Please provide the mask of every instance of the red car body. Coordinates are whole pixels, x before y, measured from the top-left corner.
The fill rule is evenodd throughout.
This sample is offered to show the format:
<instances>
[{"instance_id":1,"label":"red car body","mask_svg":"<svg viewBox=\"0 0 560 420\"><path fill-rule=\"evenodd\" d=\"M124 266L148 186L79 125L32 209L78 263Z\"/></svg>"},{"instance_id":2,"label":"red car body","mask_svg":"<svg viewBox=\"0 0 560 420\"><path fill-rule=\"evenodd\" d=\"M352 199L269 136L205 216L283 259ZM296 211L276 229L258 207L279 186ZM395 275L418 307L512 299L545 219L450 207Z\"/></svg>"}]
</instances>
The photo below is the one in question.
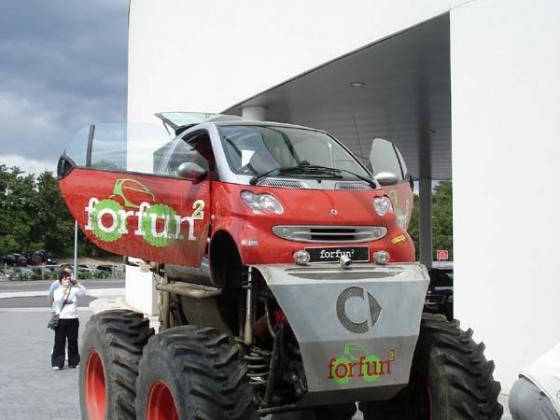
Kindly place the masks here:
<instances>
[{"instance_id":1,"label":"red car body","mask_svg":"<svg viewBox=\"0 0 560 420\"><path fill-rule=\"evenodd\" d=\"M403 172L400 182L378 188L340 189L321 187L321 177L314 181L319 188L289 188L246 182L238 183L206 175L195 179L118 169L101 169L75 162L91 162L91 157L82 159L65 154L59 166L59 185L70 211L87 237L98 246L110 252L155 262L198 267L217 233L226 233L234 241L243 265L293 263L295 251L316 249L331 262L342 253L360 252L360 262L373 262L373 253L382 250L389 252L391 262L414 262L414 246L406 230L412 207L412 190ZM282 214L250 208L241 197L244 191L271 196L282 206ZM321 236L304 240L281 237L282 225L290 232L302 226L309 231L318 230L328 239L321 242ZM372 226L382 228L386 234L374 240L360 240L359 236L352 236L352 228L371 229ZM381 216L375 212L373 202L376 197L390 197L393 207L390 212ZM220 153L214 150L218 169L228 163L219 161ZM212 140L212 146L216 149L219 140ZM298 174L283 177L298 179Z\"/></svg>"}]
</instances>

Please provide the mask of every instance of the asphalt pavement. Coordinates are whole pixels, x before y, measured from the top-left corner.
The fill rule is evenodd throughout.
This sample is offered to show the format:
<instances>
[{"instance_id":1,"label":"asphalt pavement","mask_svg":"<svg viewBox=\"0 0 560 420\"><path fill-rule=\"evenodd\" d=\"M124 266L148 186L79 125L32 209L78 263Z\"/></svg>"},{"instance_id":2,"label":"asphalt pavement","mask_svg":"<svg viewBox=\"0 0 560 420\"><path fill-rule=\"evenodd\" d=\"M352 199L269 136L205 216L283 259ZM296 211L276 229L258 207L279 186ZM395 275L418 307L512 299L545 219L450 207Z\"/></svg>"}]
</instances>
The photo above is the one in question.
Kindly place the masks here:
<instances>
[{"instance_id":1,"label":"asphalt pavement","mask_svg":"<svg viewBox=\"0 0 560 420\"><path fill-rule=\"evenodd\" d=\"M0 336L2 340L0 347L0 420L80 420L80 409L78 385L78 370L67 368L56 372L52 370L50 360L51 351L54 343L54 332L46 327L51 315L46 298L48 289L52 281L31 281L27 282L0 282ZM89 297L81 298L79 304L80 336L92 313L88 306L101 298L108 301L124 296L124 280L90 280L82 281L88 290Z\"/></svg>"},{"instance_id":2,"label":"asphalt pavement","mask_svg":"<svg viewBox=\"0 0 560 420\"><path fill-rule=\"evenodd\" d=\"M60 371L53 371L50 364L50 356L55 333L45 327L50 317L50 308L46 307L46 298L49 282L38 281L25 284L13 284L16 282L0 282L0 336L2 340L0 347L0 420L80 420L80 409L78 385L78 370L66 368ZM82 301L79 311L80 327L80 336L93 312L107 308L123 306L124 284L123 280L110 280L103 282L96 280L91 280L87 283L89 300ZM512 420L507 410L507 396L502 396L501 400L505 410L502 420ZM353 420L363 419L358 413ZM90 304L91 309L83 305Z\"/></svg>"},{"instance_id":3,"label":"asphalt pavement","mask_svg":"<svg viewBox=\"0 0 560 420\"><path fill-rule=\"evenodd\" d=\"M50 362L51 350L53 346L54 332L46 328L47 323L50 318L50 308L14 308L0 309L0 336L2 340L0 347L0 419L11 420L80 420L80 411L78 387L78 369L66 369L56 372L52 370ZM79 309L80 331L81 333L92 312L86 309Z\"/></svg>"}]
</instances>

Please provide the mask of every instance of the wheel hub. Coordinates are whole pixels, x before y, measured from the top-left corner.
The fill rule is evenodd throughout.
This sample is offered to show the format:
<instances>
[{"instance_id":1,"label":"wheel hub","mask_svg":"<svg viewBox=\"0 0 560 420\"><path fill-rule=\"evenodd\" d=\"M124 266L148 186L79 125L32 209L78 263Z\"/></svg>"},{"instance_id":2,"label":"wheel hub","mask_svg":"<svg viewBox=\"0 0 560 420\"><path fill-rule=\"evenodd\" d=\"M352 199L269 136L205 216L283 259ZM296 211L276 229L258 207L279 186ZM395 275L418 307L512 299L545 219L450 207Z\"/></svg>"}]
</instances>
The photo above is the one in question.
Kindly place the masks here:
<instances>
[{"instance_id":1,"label":"wheel hub","mask_svg":"<svg viewBox=\"0 0 560 420\"><path fill-rule=\"evenodd\" d=\"M146 411L147 415L146 420L177 420L179 419L172 394L166 383L162 381L156 381L150 389L147 402L147 409Z\"/></svg>"},{"instance_id":2,"label":"wheel hub","mask_svg":"<svg viewBox=\"0 0 560 420\"><path fill-rule=\"evenodd\" d=\"M90 354L86 363L85 380L85 386L86 404L88 415L91 420L101 420L105 418L106 404L106 396L105 379L102 362L100 356L96 351L92 351Z\"/></svg>"}]
</instances>

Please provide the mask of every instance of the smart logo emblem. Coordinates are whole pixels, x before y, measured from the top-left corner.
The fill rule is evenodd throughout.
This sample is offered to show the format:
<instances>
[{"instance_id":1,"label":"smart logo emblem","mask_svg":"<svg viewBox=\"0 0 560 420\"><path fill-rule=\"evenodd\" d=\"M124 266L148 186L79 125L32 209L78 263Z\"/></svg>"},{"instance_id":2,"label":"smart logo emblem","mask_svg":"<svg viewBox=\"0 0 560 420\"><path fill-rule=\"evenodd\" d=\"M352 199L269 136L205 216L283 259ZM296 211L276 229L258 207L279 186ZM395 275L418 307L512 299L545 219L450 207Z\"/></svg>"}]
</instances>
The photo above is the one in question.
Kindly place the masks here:
<instances>
[{"instance_id":1,"label":"smart logo emblem","mask_svg":"<svg viewBox=\"0 0 560 420\"><path fill-rule=\"evenodd\" d=\"M118 179L115 184L112 195L107 199L90 198L85 211L87 215L87 223L84 227L102 241L111 242L118 240L124 235L129 233L129 224L135 223L136 228L133 232L135 236L140 236L151 245L157 247L164 247L170 244L174 239L183 239L186 234L188 240L192 241L196 240L194 233L194 221L203 219L205 203L203 200L198 200L193 203L193 212L191 216L180 216L169 206L155 202L156 198L150 189L137 180L131 179ZM134 198L137 198L138 205L133 202ZM124 208L132 208L137 210L128 210ZM113 198L121 198L118 202Z\"/></svg>"},{"instance_id":2,"label":"smart logo emblem","mask_svg":"<svg viewBox=\"0 0 560 420\"><path fill-rule=\"evenodd\" d=\"M361 334L365 333L369 330L370 326L373 327L377 322L381 313L382 309L376 299L368 292L366 294L368 299L366 300L364 288L356 287L350 287L341 292L337 299L336 306L337 317L344 328L353 333ZM369 319L365 319L361 322L355 322L348 317L347 308L347 301L351 298L358 298L363 301L361 305L368 305ZM368 326L368 320L370 323Z\"/></svg>"},{"instance_id":3,"label":"smart logo emblem","mask_svg":"<svg viewBox=\"0 0 560 420\"><path fill-rule=\"evenodd\" d=\"M376 382L381 376L392 375L392 365L396 358L396 353L394 349L389 350L387 358L383 360L374 354L367 351L362 345L355 343L350 343L345 345L344 353L340 356L330 358L328 365L328 374L327 378L338 384L342 385L348 383L352 378L357 378L367 382Z\"/></svg>"}]
</instances>

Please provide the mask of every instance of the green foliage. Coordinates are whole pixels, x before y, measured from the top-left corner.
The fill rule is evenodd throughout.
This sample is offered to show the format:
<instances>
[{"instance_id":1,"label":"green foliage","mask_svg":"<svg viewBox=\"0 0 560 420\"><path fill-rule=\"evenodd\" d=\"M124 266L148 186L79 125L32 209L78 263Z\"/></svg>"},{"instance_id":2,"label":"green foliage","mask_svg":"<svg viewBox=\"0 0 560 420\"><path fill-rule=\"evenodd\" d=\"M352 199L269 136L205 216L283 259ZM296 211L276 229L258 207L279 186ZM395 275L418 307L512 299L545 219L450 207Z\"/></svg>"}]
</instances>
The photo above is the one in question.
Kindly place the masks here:
<instances>
[{"instance_id":1,"label":"green foliage","mask_svg":"<svg viewBox=\"0 0 560 420\"><path fill-rule=\"evenodd\" d=\"M440 249L444 249L449 250L449 260L453 260L453 228L452 205L452 185L451 181L442 181L434 189L432 208L432 218L433 228L432 226L433 237L434 261L435 259L435 250Z\"/></svg>"},{"instance_id":2,"label":"green foliage","mask_svg":"<svg viewBox=\"0 0 560 420\"><path fill-rule=\"evenodd\" d=\"M449 260L453 261L453 235L452 200L452 185L451 181L442 181L437 184L433 190L432 203L432 227L433 259L436 259L435 251L439 249L445 249L449 251ZM408 230L414 242L416 249L416 259L419 260L419 197L415 196L411 219Z\"/></svg>"},{"instance_id":3,"label":"green foliage","mask_svg":"<svg viewBox=\"0 0 560 420\"><path fill-rule=\"evenodd\" d=\"M0 236L2 239L0 246L13 247L15 244L19 248L23 245L20 241L28 239L33 223L33 213L36 211L33 199L34 175L25 175L16 167L9 169L3 164L0 167Z\"/></svg>"},{"instance_id":4,"label":"green foliage","mask_svg":"<svg viewBox=\"0 0 560 420\"><path fill-rule=\"evenodd\" d=\"M43 249L51 252L58 257L72 256L74 252L74 221L63 199L56 179L51 172L46 171L37 176L31 173L27 175L16 167L8 168L5 164L0 164L0 255L13 252L33 251ZM102 251L87 239L80 231L78 238L78 256L105 257L113 254Z\"/></svg>"},{"instance_id":5,"label":"green foliage","mask_svg":"<svg viewBox=\"0 0 560 420\"><path fill-rule=\"evenodd\" d=\"M32 280L55 280L58 278L56 270L45 269L41 269L37 266L33 271L33 273L31 277Z\"/></svg>"},{"instance_id":6,"label":"green foliage","mask_svg":"<svg viewBox=\"0 0 560 420\"><path fill-rule=\"evenodd\" d=\"M66 255L73 249L74 233L74 222L63 200L56 180L51 172L43 172L37 179L37 185L36 198L38 211L36 215L35 229L32 236L33 239L43 244L43 249L49 250L58 255Z\"/></svg>"},{"instance_id":7,"label":"green foliage","mask_svg":"<svg viewBox=\"0 0 560 420\"><path fill-rule=\"evenodd\" d=\"M8 168L5 164L0 164L0 254L18 251L46 249L58 255L70 255L73 248L73 235L74 223L61 196L55 177L49 172L44 172L37 177L33 174L25 174L16 167Z\"/></svg>"},{"instance_id":8,"label":"green foliage","mask_svg":"<svg viewBox=\"0 0 560 420\"><path fill-rule=\"evenodd\" d=\"M413 240L415 246L416 258L415 258L418 262L419 258L419 198L417 194L414 194L414 201L411 216L410 222L408 227L408 231Z\"/></svg>"}]
</instances>

